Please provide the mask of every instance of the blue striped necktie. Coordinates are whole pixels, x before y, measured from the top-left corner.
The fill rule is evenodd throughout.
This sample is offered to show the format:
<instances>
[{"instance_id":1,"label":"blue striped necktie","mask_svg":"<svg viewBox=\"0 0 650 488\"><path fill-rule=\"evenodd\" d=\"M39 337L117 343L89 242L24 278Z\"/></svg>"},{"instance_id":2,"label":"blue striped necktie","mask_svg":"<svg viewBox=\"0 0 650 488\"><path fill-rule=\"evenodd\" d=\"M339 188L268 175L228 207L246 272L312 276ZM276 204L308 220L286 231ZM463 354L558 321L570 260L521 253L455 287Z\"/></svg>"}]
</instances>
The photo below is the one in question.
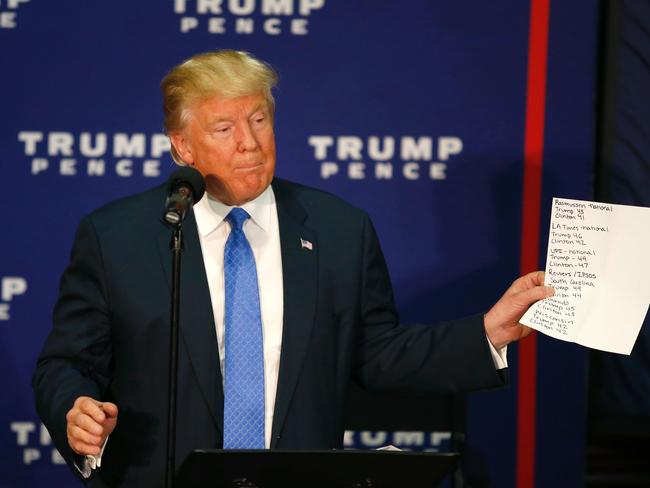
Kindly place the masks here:
<instances>
[{"instance_id":1,"label":"blue striped necktie","mask_svg":"<svg viewBox=\"0 0 650 488\"><path fill-rule=\"evenodd\" d=\"M243 223L249 218L249 214L241 208L233 208L226 218L230 224L231 230L225 246L224 255L225 299L225 343L224 430L223 449L261 449L265 448L264 403L264 375L263 342L258 283L254 255L243 231Z\"/></svg>"}]
</instances>

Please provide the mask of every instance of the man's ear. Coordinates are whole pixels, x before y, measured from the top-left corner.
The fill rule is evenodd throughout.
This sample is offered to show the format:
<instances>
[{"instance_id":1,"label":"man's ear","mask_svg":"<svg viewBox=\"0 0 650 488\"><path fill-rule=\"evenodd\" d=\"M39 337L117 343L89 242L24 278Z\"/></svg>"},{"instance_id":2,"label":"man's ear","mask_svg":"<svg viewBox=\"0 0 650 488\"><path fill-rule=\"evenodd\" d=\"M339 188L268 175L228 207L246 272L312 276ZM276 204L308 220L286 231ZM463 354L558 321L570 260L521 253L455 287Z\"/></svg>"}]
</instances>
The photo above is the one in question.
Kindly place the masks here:
<instances>
[{"instance_id":1,"label":"man's ear","mask_svg":"<svg viewBox=\"0 0 650 488\"><path fill-rule=\"evenodd\" d=\"M169 134L170 141L178 155L179 155L184 163L191 166L194 160L192 152L191 147L188 140L183 131L176 131Z\"/></svg>"}]
</instances>

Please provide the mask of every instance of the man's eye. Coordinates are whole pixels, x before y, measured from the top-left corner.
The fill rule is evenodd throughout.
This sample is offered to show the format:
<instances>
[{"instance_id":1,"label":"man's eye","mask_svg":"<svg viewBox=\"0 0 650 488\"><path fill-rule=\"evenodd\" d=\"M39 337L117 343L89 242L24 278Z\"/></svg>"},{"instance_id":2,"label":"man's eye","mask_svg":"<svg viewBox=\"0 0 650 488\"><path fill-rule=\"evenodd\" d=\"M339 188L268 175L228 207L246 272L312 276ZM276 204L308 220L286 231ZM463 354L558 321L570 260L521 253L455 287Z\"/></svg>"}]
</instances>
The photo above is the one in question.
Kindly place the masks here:
<instances>
[{"instance_id":1,"label":"man's eye","mask_svg":"<svg viewBox=\"0 0 650 488\"><path fill-rule=\"evenodd\" d=\"M227 133L230 129L230 127L222 127L224 128L220 128L216 129L216 132L221 133Z\"/></svg>"}]
</instances>

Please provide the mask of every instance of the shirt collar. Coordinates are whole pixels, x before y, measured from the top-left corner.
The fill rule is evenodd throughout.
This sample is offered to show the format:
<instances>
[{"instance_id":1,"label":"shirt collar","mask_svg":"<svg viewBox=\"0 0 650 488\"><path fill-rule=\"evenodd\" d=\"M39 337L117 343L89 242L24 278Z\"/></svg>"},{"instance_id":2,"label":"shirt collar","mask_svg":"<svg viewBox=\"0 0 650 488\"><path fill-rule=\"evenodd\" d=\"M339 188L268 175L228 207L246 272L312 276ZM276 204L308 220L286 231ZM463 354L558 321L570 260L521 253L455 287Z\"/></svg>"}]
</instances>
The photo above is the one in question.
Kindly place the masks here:
<instances>
[{"instance_id":1,"label":"shirt collar","mask_svg":"<svg viewBox=\"0 0 650 488\"><path fill-rule=\"evenodd\" d=\"M234 206L228 206L211 196L206 192L199 202L196 203L193 207L198 229L202 237L206 237L223 224L226 217ZM258 197L240 206L250 215L252 222L266 232L269 231L272 207L275 198L270 184Z\"/></svg>"}]
</instances>

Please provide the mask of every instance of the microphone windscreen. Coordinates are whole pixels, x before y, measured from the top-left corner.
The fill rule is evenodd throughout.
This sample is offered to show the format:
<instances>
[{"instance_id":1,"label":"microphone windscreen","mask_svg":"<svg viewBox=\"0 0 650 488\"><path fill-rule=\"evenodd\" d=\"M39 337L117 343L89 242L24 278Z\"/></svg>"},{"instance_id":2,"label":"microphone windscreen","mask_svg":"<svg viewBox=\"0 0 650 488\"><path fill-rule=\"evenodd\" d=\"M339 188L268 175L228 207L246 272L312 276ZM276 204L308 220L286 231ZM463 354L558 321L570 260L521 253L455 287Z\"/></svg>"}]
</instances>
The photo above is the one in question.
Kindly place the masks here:
<instances>
[{"instance_id":1,"label":"microphone windscreen","mask_svg":"<svg viewBox=\"0 0 650 488\"><path fill-rule=\"evenodd\" d=\"M196 170L188 166L183 166L172 173L168 179L167 188L168 194L169 194L181 185L186 184L191 189L194 198L194 202L198 202L203 197L205 190L205 183L202 175Z\"/></svg>"}]
</instances>

